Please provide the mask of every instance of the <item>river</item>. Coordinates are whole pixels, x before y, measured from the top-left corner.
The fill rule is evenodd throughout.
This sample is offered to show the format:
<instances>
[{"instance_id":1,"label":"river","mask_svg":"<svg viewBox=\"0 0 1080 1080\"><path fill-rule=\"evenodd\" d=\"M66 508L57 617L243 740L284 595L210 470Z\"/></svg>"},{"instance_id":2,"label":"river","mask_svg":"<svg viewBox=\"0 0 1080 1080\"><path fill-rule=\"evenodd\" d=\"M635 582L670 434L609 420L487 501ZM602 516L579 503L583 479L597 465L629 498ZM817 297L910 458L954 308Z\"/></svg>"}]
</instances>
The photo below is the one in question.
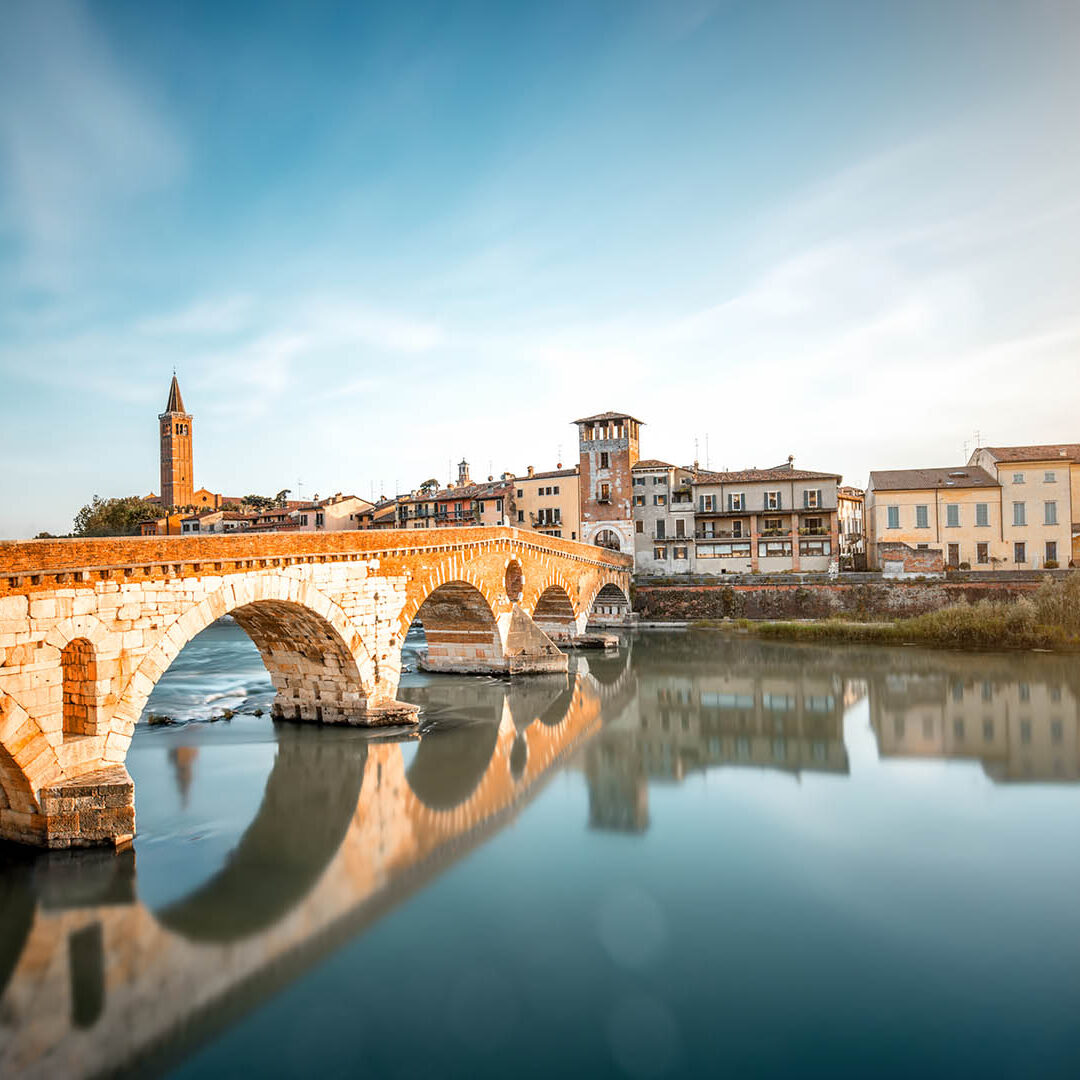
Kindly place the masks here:
<instances>
[{"instance_id":1,"label":"river","mask_svg":"<svg viewBox=\"0 0 1080 1080\"><path fill-rule=\"evenodd\" d=\"M710 631L637 632L614 654L580 653L569 676L506 681L415 672L416 637L409 641L400 696L422 706L420 737L374 737L362 730L271 722L272 689L257 652L236 624L224 619L191 642L157 686L146 711L170 722L139 724L126 762L135 782L138 835L132 852L30 856L7 850L0 865L0 1075L343 1076L1071 1076L1080 1073L1080 662L1075 657L834 648L736 640Z\"/></svg>"}]
</instances>

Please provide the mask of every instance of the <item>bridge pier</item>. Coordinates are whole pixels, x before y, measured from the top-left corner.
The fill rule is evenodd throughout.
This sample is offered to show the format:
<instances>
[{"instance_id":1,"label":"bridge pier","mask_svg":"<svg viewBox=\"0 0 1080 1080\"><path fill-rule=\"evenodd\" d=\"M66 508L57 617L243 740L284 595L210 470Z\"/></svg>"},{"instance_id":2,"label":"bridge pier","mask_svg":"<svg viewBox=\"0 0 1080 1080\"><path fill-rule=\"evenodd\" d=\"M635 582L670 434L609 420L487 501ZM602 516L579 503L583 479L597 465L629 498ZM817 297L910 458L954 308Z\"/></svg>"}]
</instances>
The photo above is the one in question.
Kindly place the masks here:
<instances>
[{"instance_id":1,"label":"bridge pier","mask_svg":"<svg viewBox=\"0 0 1080 1080\"><path fill-rule=\"evenodd\" d=\"M31 833L36 834L30 842L51 849L100 846L126 847L135 835L135 816L133 782L124 765L113 765L74 778L56 781L41 788L38 797L41 813L32 817L40 820L30 822Z\"/></svg>"}]
</instances>

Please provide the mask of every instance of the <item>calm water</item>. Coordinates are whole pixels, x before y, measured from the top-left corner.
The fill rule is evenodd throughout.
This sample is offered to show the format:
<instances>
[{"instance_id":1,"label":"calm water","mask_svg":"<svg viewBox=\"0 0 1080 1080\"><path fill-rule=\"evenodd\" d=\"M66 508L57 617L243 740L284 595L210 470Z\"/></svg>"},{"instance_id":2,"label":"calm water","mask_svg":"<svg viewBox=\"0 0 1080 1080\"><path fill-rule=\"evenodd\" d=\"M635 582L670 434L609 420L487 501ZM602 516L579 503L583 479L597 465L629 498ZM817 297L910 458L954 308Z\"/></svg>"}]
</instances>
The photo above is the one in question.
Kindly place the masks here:
<instances>
[{"instance_id":1,"label":"calm water","mask_svg":"<svg viewBox=\"0 0 1080 1080\"><path fill-rule=\"evenodd\" d=\"M14 859L0 866L0 1075L75 1076L124 1071L192 1076L700 1076L1077 1076L1080 1058L1080 660L1059 658L828 649L736 642L706 633L639 633L615 657L584 654L569 678L514 682L407 673L401 694L424 707L421 738L374 740L361 731L271 723L272 691L257 652L228 621L192 641L158 687L147 710L177 722L138 728L127 762L136 784L138 834L134 854Z\"/></svg>"}]
</instances>

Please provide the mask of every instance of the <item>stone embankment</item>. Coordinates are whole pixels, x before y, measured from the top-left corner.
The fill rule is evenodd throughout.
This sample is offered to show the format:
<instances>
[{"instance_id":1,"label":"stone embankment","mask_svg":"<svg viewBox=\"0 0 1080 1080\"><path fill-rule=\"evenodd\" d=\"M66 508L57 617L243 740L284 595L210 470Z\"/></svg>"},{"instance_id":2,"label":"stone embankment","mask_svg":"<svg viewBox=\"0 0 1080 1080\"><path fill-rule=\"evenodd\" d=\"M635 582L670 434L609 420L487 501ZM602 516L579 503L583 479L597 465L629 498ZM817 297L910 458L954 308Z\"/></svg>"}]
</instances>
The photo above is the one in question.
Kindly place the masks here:
<instances>
[{"instance_id":1,"label":"stone embankment","mask_svg":"<svg viewBox=\"0 0 1080 1080\"><path fill-rule=\"evenodd\" d=\"M1009 575L1009 580L942 580L885 582L880 578L847 582L841 579L803 582L750 579L702 584L679 584L639 582L633 592L633 608L641 620L663 622L731 618L762 620L820 619L840 616L863 620L887 620L917 616L960 602L972 603L986 599L1014 601L1037 590L1044 575Z\"/></svg>"}]
</instances>

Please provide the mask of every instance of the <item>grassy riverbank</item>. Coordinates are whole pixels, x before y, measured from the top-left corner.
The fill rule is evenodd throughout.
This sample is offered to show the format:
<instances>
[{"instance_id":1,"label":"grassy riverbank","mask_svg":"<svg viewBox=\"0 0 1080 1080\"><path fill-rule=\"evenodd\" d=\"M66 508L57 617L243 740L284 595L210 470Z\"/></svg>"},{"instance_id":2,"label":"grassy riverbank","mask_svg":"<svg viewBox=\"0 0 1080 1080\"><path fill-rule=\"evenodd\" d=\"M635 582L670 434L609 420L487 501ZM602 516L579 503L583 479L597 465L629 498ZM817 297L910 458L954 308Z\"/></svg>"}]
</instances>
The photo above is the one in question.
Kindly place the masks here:
<instances>
[{"instance_id":1,"label":"grassy riverbank","mask_svg":"<svg viewBox=\"0 0 1080 1080\"><path fill-rule=\"evenodd\" d=\"M739 619L733 624L706 620L693 624L697 626L737 626L742 630L761 638L836 643L867 644L913 644L944 648L1001 649L1040 649L1065 652L1080 652L1080 574L1064 580L1047 580L1033 597L1011 602L986 600L971 604L956 604L919 616L887 622L870 622L835 618L805 622L787 621L755 622Z\"/></svg>"}]
</instances>

